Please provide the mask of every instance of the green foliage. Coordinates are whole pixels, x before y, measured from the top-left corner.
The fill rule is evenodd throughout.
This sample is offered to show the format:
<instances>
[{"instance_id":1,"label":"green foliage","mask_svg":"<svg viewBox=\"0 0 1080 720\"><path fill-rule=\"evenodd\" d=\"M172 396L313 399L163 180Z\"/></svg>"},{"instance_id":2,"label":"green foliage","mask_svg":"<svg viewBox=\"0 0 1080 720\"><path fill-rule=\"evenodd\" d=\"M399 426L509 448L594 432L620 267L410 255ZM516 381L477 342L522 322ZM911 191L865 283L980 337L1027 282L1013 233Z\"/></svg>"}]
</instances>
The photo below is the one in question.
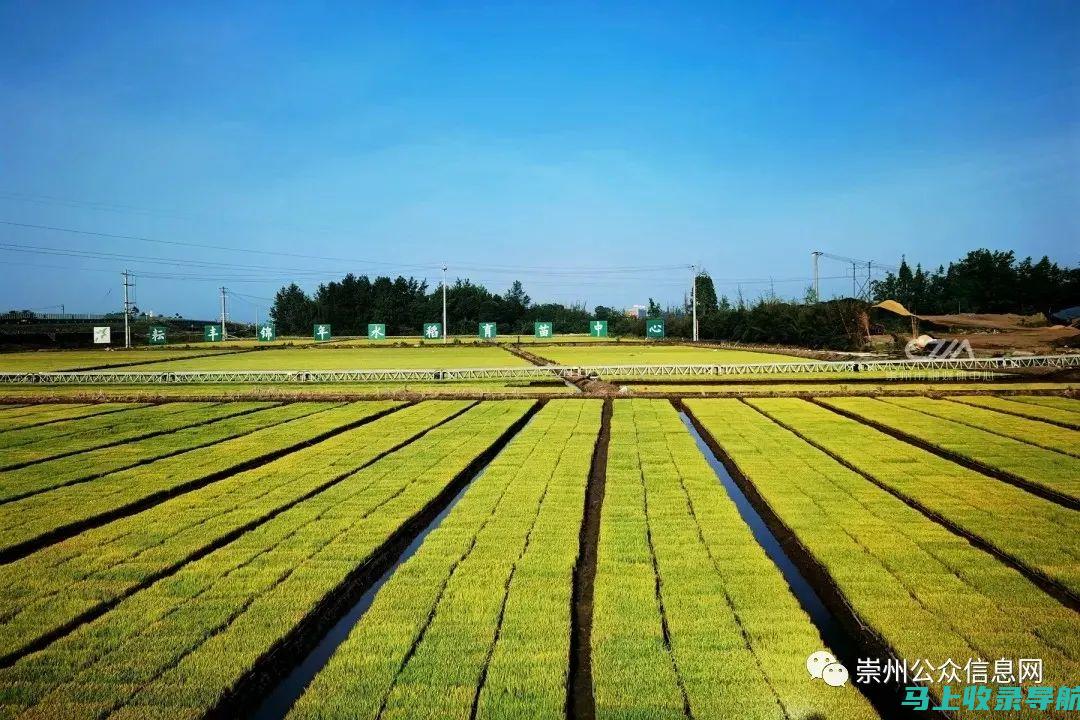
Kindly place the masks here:
<instances>
[{"instance_id":1,"label":"green foliage","mask_svg":"<svg viewBox=\"0 0 1080 720\"><path fill-rule=\"evenodd\" d=\"M130 717L191 717L204 715L303 619L365 563L396 530L430 503L446 486L531 406L530 400L483 404L452 422L435 429L411 445L346 478L127 599L106 614L0 672L0 688L19 688L16 702L42 716L68 715L71 707L90 702Z\"/></svg>"},{"instance_id":2,"label":"green foliage","mask_svg":"<svg viewBox=\"0 0 1080 720\"><path fill-rule=\"evenodd\" d=\"M349 274L341 280L320 285L311 298L294 283L278 291L271 313L279 334L307 334L314 321L330 323L338 335L365 335L367 322L383 322L390 336L419 335L423 323L442 321L442 285L429 289L426 282L410 278L369 277ZM468 280L458 279L447 287L447 308L451 334L475 334L477 323L484 321L498 322L501 334L531 333L532 323L538 321L553 321L555 333L583 333L590 316L583 308L565 306L553 303L534 305L520 282L516 280L502 297Z\"/></svg>"},{"instance_id":3,"label":"green foliage","mask_svg":"<svg viewBox=\"0 0 1080 720\"><path fill-rule=\"evenodd\" d=\"M1080 295L1080 268L1059 267L1045 256L1035 263L1030 256L1017 264L1014 252L979 249L970 252L961 260L928 274L918 265L914 271L903 261L896 275L889 273L883 280L872 283L872 291L876 301L891 299L897 300L914 312L926 314L945 314L959 312L980 313L1041 312L1048 316L1052 312L1073 304Z\"/></svg>"},{"instance_id":4,"label":"green foliage","mask_svg":"<svg viewBox=\"0 0 1080 720\"><path fill-rule=\"evenodd\" d=\"M805 658L822 647L822 640L773 562L766 556L669 402L653 400L615 401L599 547L592 641L594 690L598 718L684 718L684 701L693 717L734 718L818 717L823 718L872 718L878 715L854 687L833 688L806 678Z\"/></svg>"},{"instance_id":5,"label":"green foliage","mask_svg":"<svg viewBox=\"0 0 1080 720\"><path fill-rule=\"evenodd\" d=\"M791 398L759 398L746 401L779 422L790 427L817 446L834 455L906 500L939 515L1034 572L1056 581L1074 592L1080 592L1080 564L1074 538L1080 536L1080 518L1077 513L1012 485L1004 483L963 467L855 421L801 399Z\"/></svg>"},{"instance_id":6,"label":"green foliage","mask_svg":"<svg viewBox=\"0 0 1080 720\"><path fill-rule=\"evenodd\" d=\"M898 657L929 659L938 666L949 658L962 664L965 659L1010 657L1055 658L1046 662L1046 684L1070 684L1080 669L1080 617L1020 574L873 484L738 400L689 400L686 404L798 540L823 564L858 617L887 642Z\"/></svg>"},{"instance_id":7,"label":"green foliage","mask_svg":"<svg viewBox=\"0 0 1080 720\"><path fill-rule=\"evenodd\" d=\"M0 657L24 649L36 639L66 625L75 618L125 596L148 579L180 565L239 529L256 526L300 499L342 480L384 451L469 405L463 401L433 401L406 408L382 419L345 432L257 468L242 472L48 547L0 568L0 585L7 592L0 599ZM362 418L386 406L379 403L353 403L312 416L293 427L283 425L279 443L299 441ZM230 467L231 459L214 454L195 473ZM138 486L132 492L146 492Z\"/></svg>"},{"instance_id":8,"label":"green foliage","mask_svg":"<svg viewBox=\"0 0 1080 720\"><path fill-rule=\"evenodd\" d=\"M570 597L585 488L600 419L600 401L569 400L549 402L487 468L417 551L381 589L370 608L298 702L289 717L352 720L375 718L384 702L386 717L403 717L422 710L428 717L468 717L475 701L479 718L564 718L570 639Z\"/></svg>"},{"instance_id":9,"label":"green foliage","mask_svg":"<svg viewBox=\"0 0 1080 720\"><path fill-rule=\"evenodd\" d=\"M699 307L699 337L703 340L722 340L739 342L773 344L823 349L854 349L861 343L859 316L868 306L861 301L846 299L810 304L803 304L772 299L760 299L752 304L740 303L733 306L723 297L717 309ZM692 337L692 319L686 314L667 318L667 333L669 337Z\"/></svg>"}]
</instances>

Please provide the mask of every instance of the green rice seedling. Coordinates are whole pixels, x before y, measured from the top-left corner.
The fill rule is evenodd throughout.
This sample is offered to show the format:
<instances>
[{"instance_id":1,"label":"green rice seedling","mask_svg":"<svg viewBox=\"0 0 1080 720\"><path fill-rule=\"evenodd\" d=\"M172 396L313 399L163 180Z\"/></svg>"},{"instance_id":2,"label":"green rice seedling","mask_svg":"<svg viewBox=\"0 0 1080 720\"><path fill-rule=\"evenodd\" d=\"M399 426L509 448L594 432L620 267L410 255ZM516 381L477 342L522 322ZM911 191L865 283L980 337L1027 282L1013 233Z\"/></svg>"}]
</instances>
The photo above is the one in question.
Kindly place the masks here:
<instances>
[{"instance_id":1,"label":"green rice seedling","mask_svg":"<svg viewBox=\"0 0 1080 720\"><path fill-rule=\"evenodd\" d=\"M988 468L1001 471L1012 477L1080 501L1080 459L964 424L944 416L950 413L947 403L942 409L933 404L938 401L920 398L894 398L879 400L872 398L822 398L822 403L883 425ZM1048 442L1062 442L1064 434L1077 433L1060 428L1049 427L1043 432ZM976 419L977 423L1002 428L1008 420ZM957 416L963 416L965 409L955 409ZM972 416L980 412L972 409Z\"/></svg>"},{"instance_id":2,"label":"green rice seedling","mask_svg":"<svg viewBox=\"0 0 1080 720\"><path fill-rule=\"evenodd\" d=\"M1053 396L1010 396L1010 399L1020 402L1058 409L1073 413L1080 413L1080 400L1073 398Z\"/></svg>"},{"instance_id":3,"label":"green rice seedling","mask_svg":"<svg viewBox=\"0 0 1080 720\"><path fill-rule=\"evenodd\" d=\"M778 570L759 545L670 404L652 399L615 402L599 548L592 642L595 698L597 718L684 718L686 713L699 718L782 718L786 717L867 718L878 716L866 700L850 685L837 689L810 679L805 668L807 656L823 647L823 641Z\"/></svg>"},{"instance_id":4,"label":"green rice seedling","mask_svg":"<svg viewBox=\"0 0 1080 720\"><path fill-rule=\"evenodd\" d=\"M285 448L302 445L340 427L394 407L397 403L385 402L355 404L344 411L327 412L341 407L330 403L297 403L271 411L283 422L292 419L296 420L283 426L276 424L219 444L197 448L155 462L110 473L90 481L57 488L0 505L0 552L11 554L54 537L62 531L117 514L132 506L167 493L175 494L207 482L236 468L268 458ZM253 420L246 416L235 420ZM191 428L196 432L206 427Z\"/></svg>"},{"instance_id":5,"label":"green rice seedling","mask_svg":"<svg viewBox=\"0 0 1080 720\"><path fill-rule=\"evenodd\" d=\"M139 465L197 448L211 445L274 424L305 415L327 406L306 405L275 407L274 403L257 403L237 402L226 405L231 414L208 424L182 428L153 437L44 461L12 470L0 471L0 503Z\"/></svg>"},{"instance_id":6,"label":"green rice seedling","mask_svg":"<svg viewBox=\"0 0 1080 720\"><path fill-rule=\"evenodd\" d=\"M45 548L0 568L0 585L6 592L0 599L0 658L19 654L36 641L85 613L98 611L228 539L233 534L258 525L296 503L333 485L399 444L469 406L465 401L433 401L416 405L296 451L260 467L237 474ZM314 425L326 430L351 423L372 413L377 404L354 403L306 418L295 427L281 426L278 442L292 444L312 435ZM220 457L220 464L231 462L228 457Z\"/></svg>"},{"instance_id":7,"label":"green rice seedling","mask_svg":"<svg viewBox=\"0 0 1080 720\"><path fill-rule=\"evenodd\" d=\"M133 366L124 370L171 371L283 370L429 369L442 368L471 368L527 366L528 362L497 347L450 347L387 348L352 347L334 348L287 348L265 352L254 352L171 360L141 367Z\"/></svg>"},{"instance_id":8,"label":"green rice seedling","mask_svg":"<svg viewBox=\"0 0 1080 720\"><path fill-rule=\"evenodd\" d=\"M478 477L444 520L380 590L374 602L295 706L289 717L353 720L377 717L468 717L475 702L478 718L564 718L570 645L571 586L586 483L600 423L601 402L593 400L550 401Z\"/></svg>"},{"instance_id":9,"label":"green rice seedling","mask_svg":"<svg viewBox=\"0 0 1080 720\"><path fill-rule=\"evenodd\" d=\"M885 402L1000 436L1008 440L1015 440L1049 450L1080 458L1080 432L1031 419L996 411L992 409L928 398L910 397L881 398ZM970 444L978 446L975 450L968 450L973 456L986 454L985 442ZM1005 456L1016 447L1012 442L1006 442L1003 449ZM979 438L985 441L991 440L980 434ZM1021 452L1028 452L1027 448L1020 447ZM1080 463L1076 463L1077 468L1080 472Z\"/></svg>"},{"instance_id":10,"label":"green rice seedling","mask_svg":"<svg viewBox=\"0 0 1080 720\"><path fill-rule=\"evenodd\" d=\"M55 457L94 449L123 442L127 442L189 426L204 424L234 414L227 403L167 403L162 405L133 409L38 427L27 428L0 434L0 470L10 469L23 464L42 461Z\"/></svg>"},{"instance_id":11,"label":"green rice seedling","mask_svg":"<svg viewBox=\"0 0 1080 720\"><path fill-rule=\"evenodd\" d=\"M745 400L783 425L909 502L913 503L999 551L1027 569L1059 583L1074 593L1080 593L1080 550L1074 541L1080 534L1078 513L1013 486L968 469L860 423L803 400L791 398L763 398Z\"/></svg>"},{"instance_id":12,"label":"green rice seedling","mask_svg":"<svg viewBox=\"0 0 1080 720\"><path fill-rule=\"evenodd\" d=\"M206 355L228 353L230 350L202 348L196 351L188 350L152 348L135 348L118 351L88 350L32 351L0 353L0 372L46 372L73 371L92 367L127 366L140 363L160 362L165 359L195 358Z\"/></svg>"},{"instance_id":13,"label":"green rice seedling","mask_svg":"<svg viewBox=\"0 0 1080 720\"><path fill-rule=\"evenodd\" d=\"M986 408L1009 414L1022 416L1037 420L1042 420L1071 428L1075 430L1080 430L1080 416L1070 411L1054 407L1017 401L1015 398L991 396L964 396L948 396L948 400L966 405Z\"/></svg>"},{"instance_id":14,"label":"green rice seedling","mask_svg":"<svg viewBox=\"0 0 1080 720\"><path fill-rule=\"evenodd\" d=\"M826 569L857 616L888 643L898 657L929 659L939 666L946 660L1013 658L1022 647L1025 657L1043 658L1047 684L1070 684L1080 671L1080 620L1075 612L1048 595L1021 574L930 519L738 400L689 400L686 405L794 536Z\"/></svg>"},{"instance_id":15,"label":"green rice seedling","mask_svg":"<svg viewBox=\"0 0 1080 720\"><path fill-rule=\"evenodd\" d=\"M109 402L111 403L83 404L49 403L18 406L18 410L10 409L0 417L0 432L4 432L86 417L111 413L146 406L139 404Z\"/></svg>"},{"instance_id":16,"label":"green rice seedling","mask_svg":"<svg viewBox=\"0 0 1080 720\"><path fill-rule=\"evenodd\" d=\"M406 522L436 498L463 471L530 408L531 401L482 404L452 422L435 429L411 445L356 473L127 599L106 614L0 672L0 688L18 689L17 695L28 716L79 718L115 713L118 718L202 716L300 621L320 609L320 602L366 562Z\"/></svg>"},{"instance_id":17,"label":"green rice seedling","mask_svg":"<svg viewBox=\"0 0 1080 720\"><path fill-rule=\"evenodd\" d=\"M177 402L158 405L139 404L125 405L119 411L85 416L77 415L37 428L24 428L0 435L0 448L8 450L43 441L61 442L70 438L83 437L97 433L115 432L117 428L124 430L140 423L145 423L150 419L163 419L174 413L184 412L216 406L221 404L216 402L197 403L193 402Z\"/></svg>"}]
</instances>

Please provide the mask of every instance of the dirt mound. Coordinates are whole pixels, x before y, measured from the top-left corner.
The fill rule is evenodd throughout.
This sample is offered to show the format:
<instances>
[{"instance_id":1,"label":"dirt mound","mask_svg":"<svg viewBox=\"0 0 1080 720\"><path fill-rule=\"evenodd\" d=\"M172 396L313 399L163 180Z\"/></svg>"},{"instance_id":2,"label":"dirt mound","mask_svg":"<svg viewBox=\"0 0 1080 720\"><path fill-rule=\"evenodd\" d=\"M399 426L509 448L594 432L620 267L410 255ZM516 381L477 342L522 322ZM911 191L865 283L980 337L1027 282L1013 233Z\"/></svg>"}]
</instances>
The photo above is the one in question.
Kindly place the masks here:
<instances>
[{"instance_id":1,"label":"dirt mound","mask_svg":"<svg viewBox=\"0 0 1080 720\"><path fill-rule=\"evenodd\" d=\"M918 319L934 324L947 327L958 327L997 330L1019 330L1045 326L1045 320L1041 314L1037 314L1028 316L1016 314L973 314L939 315L920 315Z\"/></svg>"},{"instance_id":2,"label":"dirt mound","mask_svg":"<svg viewBox=\"0 0 1080 720\"><path fill-rule=\"evenodd\" d=\"M924 322L939 326L1006 331L1019 330L1045 326L1045 319L1041 314L1025 315L1010 313L999 314L981 313L968 313L933 315L921 315L911 312L900 303L893 300L885 300L871 307L884 310L903 317L915 317Z\"/></svg>"},{"instance_id":3,"label":"dirt mound","mask_svg":"<svg viewBox=\"0 0 1080 720\"><path fill-rule=\"evenodd\" d=\"M949 334L944 337L950 339L967 340L973 349L999 351L1023 351L1039 354L1063 347L1080 347L1080 329L1061 325L1052 327L1019 329L1011 331L991 333L977 333Z\"/></svg>"}]
</instances>

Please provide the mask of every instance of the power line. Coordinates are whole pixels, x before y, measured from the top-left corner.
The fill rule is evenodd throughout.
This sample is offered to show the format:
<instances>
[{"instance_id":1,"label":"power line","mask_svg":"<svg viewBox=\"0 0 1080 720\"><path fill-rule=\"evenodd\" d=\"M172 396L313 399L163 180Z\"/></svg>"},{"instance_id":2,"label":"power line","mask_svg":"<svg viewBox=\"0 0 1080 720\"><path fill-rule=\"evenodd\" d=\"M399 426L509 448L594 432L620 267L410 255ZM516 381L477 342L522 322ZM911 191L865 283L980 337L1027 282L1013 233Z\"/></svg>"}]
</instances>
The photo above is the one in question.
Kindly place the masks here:
<instances>
[{"instance_id":1,"label":"power line","mask_svg":"<svg viewBox=\"0 0 1080 720\"><path fill-rule=\"evenodd\" d=\"M269 255L330 262L340 262L355 265L376 265L399 268L437 270L443 266L435 264L402 263L321 256L268 250L263 250L154 238L144 236L120 234L1 220L0 224L15 227L58 232L110 239L128 240L184 247L191 247L226 252L238 252L261 255ZM682 265L660 266L609 266L569 269L556 266L491 265L466 262L454 262L447 265L456 269L498 273L519 273L526 272L564 276L600 274L650 273L660 270L682 269Z\"/></svg>"},{"instance_id":2,"label":"power line","mask_svg":"<svg viewBox=\"0 0 1080 720\"><path fill-rule=\"evenodd\" d=\"M820 251L815 252L822 257L842 262L846 264L855 264L861 267L865 267L869 266L892 271L899 271L899 267L890 265L874 260L869 260L853 258L833 254Z\"/></svg>"}]
</instances>

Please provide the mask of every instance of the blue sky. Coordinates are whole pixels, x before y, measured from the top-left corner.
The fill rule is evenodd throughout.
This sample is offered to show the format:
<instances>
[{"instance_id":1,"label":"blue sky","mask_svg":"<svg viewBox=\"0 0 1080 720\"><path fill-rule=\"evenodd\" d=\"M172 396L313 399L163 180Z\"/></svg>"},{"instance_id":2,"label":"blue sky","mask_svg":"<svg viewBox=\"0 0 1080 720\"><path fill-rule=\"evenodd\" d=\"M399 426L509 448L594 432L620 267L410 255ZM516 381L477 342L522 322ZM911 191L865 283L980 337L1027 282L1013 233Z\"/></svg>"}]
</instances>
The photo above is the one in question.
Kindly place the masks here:
<instances>
[{"instance_id":1,"label":"blue sky","mask_svg":"<svg viewBox=\"0 0 1080 720\"><path fill-rule=\"evenodd\" d=\"M412 274L437 281L439 263L500 291L518 277L534 299L619 305L680 302L693 261L710 270L723 294L755 296L770 286L785 297L803 294L813 249L896 265L901 255L934 267L979 246L1075 263L1080 260L1080 2L877 2L846 3L167 3L4 2L0 11L0 220L258 251L242 253L0 225L0 308L65 305L69 312L117 309L124 266L143 272L138 287L140 308L198 316L214 314L221 282L246 295L232 306L243 317L290 276L307 288L347 272ZM825 296L850 290L850 280L824 280ZM821 273L828 278L851 270L826 261ZM237 267L175 265L171 258Z\"/></svg>"}]
</instances>

